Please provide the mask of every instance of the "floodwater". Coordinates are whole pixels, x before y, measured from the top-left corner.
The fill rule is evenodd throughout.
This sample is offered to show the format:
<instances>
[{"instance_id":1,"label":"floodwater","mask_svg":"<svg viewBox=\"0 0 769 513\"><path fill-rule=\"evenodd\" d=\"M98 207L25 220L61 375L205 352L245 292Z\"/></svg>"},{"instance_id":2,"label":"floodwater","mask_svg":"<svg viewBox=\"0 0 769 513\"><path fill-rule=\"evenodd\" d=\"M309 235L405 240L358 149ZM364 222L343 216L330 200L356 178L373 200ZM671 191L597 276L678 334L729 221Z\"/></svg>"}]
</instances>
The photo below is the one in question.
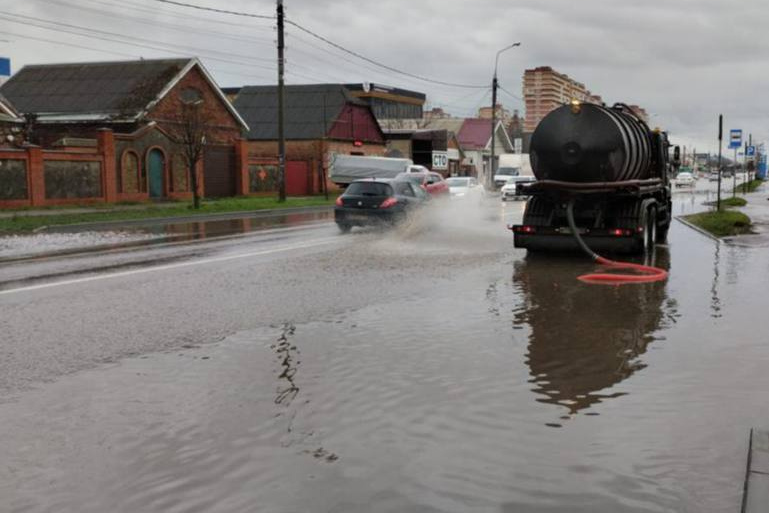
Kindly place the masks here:
<instances>
[{"instance_id":1,"label":"floodwater","mask_svg":"<svg viewBox=\"0 0 769 513\"><path fill-rule=\"evenodd\" d=\"M284 213L257 213L230 219L226 214L222 215L223 219L213 219L196 221L166 222L151 219L124 223L104 223L91 225L91 229L84 230L80 227L64 226L52 226L41 232L32 234L0 236L0 262L54 254L60 255L94 251L146 247L173 242L199 241L264 231L270 229L306 226L333 220L333 210Z\"/></svg>"},{"instance_id":2,"label":"floodwater","mask_svg":"<svg viewBox=\"0 0 769 513\"><path fill-rule=\"evenodd\" d=\"M8 498L5 511L95 512L99 511L228 512L256 511L275 512L715 512L739 510L749 428L769 425L769 389L766 294L769 283L766 249L719 244L675 221L668 246L658 248L654 263L670 271L668 282L617 286L586 285L575 279L593 265L573 257L526 257L524 252L493 253L500 219L515 221L523 206L514 202L490 213L492 229L471 230L459 219L451 219L451 237L436 229L387 235L370 250L406 259L415 253L442 255L453 246L459 254L485 256L486 260L451 269L450 279L436 280L409 297L363 304L344 313L310 320L298 318L232 335L221 342L138 358L69 376L30 392L0 407L4 452L0 496ZM699 210L712 192L677 192L676 214Z\"/></svg>"}]
</instances>

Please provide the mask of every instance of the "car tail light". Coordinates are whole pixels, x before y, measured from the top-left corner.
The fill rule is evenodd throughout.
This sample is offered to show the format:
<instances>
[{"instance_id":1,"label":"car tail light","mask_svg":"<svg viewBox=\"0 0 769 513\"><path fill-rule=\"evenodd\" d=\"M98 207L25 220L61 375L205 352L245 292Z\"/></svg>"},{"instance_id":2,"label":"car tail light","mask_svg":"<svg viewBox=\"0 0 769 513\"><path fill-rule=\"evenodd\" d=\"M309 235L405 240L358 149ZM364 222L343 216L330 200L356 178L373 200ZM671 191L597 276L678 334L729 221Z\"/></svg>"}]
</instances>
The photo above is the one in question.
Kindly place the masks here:
<instances>
[{"instance_id":1,"label":"car tail light","mask_svg":"<svg viewBox=\"0 0 769 513\"><path fill-rule=\"evenodd\" d=\"M336 198L335 205L337 206L343 206L342 197L340 196Z\"/></svg>"},{"instance_id":2,"label":"car tail light","mask_svg":"<svg viewBox=\"0 0 769 513\"><path fill-rule=\"evenodd\" d=\"M386 199L380 204L380 208L388 208L393 206L397 203L397 199L393 197L390 197Z\"/></svg>"},{"instance_id":3,"label":"car tail light","mask_svg":"<svg viewBox=\"0 0 769 513\"><path fill-rule=\"evenodd\" d=\"M515 232L522 233L535 233L536 231L535 227L527 225L516 225L511 229Z\"/></svg>"},{"instance_id":4,"label":"car tail light","mask_svg":"<svg viewBox=\"0 0 769 513\"><path fill-rule=\"evenodd\" d=\"M633 231L630 229L624 229L616 228L614 229L610 229L609 232L610 235L619 237L624 236L628 236L632 235Z\"/></svg>"}]
</instances>

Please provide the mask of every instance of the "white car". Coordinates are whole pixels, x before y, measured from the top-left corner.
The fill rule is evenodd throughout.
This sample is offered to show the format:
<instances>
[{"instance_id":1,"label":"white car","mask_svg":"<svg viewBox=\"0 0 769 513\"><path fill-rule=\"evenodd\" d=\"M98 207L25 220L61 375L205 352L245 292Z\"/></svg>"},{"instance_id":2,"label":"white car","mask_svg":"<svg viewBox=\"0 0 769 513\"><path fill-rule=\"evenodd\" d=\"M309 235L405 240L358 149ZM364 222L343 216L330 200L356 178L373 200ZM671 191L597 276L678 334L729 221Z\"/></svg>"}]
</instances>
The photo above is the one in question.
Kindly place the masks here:
<instances>
[{"instance_id":1,"label":"white car","mask_svg":"<svg viewBox=\"0 0 769 513\"><path fill-rule=\"evenodd\" d=\"M476 197L480 199L484 193L483 189L480 185L475 177L451 177L445 180L449 187L450 199L462 199L472 197Z\"/></svg>"},{"instance_id":2,"label":"white car","mask_svg":"<svg viewBox=\"0 0 769 513\"><path fill-rule=\"evenodd\" d=\"M680 172L676 177L674 182L676 187L694 187L696 182L696 178L691 173L687 172Z\"/></svg>"},{"instance_id":3,"label":"white car","mask_svg":"<svg viewBox=\"0 0 769 513\"><path fill-rule=\"evenodd\" d=\"M501 190L501 197L502 201L505 201L519 199L523 199L523 196L516 195L516 191L518 184L535 182L536 178L532 176L514 176L509 178Z\"/></svg>"}]
</instances>

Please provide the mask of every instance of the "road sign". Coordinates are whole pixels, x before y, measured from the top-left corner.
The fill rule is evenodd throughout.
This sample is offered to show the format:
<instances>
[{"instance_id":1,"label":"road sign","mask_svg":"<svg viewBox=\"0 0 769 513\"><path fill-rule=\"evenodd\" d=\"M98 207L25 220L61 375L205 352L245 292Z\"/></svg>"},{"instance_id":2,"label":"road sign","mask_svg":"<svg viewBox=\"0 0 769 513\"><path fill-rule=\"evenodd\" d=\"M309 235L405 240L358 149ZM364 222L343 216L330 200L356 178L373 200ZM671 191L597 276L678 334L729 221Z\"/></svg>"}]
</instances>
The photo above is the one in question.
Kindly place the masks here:
<instances>
[{"instance_id":1,"label":"road sign","mask_svg":"<svg viewBox=\"0 0 769 513\"><path fill-rule=\"evenodd\" d=\"M750 158L755 157L755 146L747 146L747 149L746 156Z\"/></svg>"},{"instance_id":2,"label":"road sign","mask_svg":"<svg viewBox=\"0 0 769 513\"><path fill-rule=\"evenodd\" d=\"M432 151L432 170L444 170L448 169L448 151Z\"/></svg>"},{"instance_id":3,"label":"road sign","mask_svg":"<svg viewBox=\"0 0 769 513\"><path fill-rule=\"evenodd\" d=\"M742 143L742 129L731 129L730 132L730 139L729 148L732 149L741 147Z\"/></svg>"}]
</instances>

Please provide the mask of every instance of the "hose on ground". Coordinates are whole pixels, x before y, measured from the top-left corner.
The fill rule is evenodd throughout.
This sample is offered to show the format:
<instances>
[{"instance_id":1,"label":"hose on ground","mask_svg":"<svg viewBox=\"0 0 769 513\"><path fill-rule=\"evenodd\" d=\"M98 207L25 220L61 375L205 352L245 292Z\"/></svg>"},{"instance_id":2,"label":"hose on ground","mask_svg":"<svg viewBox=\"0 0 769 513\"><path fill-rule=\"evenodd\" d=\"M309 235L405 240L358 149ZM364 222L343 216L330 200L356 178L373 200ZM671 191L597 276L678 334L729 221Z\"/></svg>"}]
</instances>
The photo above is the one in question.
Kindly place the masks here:
<instances>
[{"instance_id":1,"label":"hose on ground","mask_svg":"<svg viewBox=\"0 0 769 513\"><path fill-rule=\"evenodd\" d=\"M597 263L605 267L612 269L629 269L637 272L637 274L605 273L591 273L582 275L578 277L579 280L587 283L600 284L611 284L618 285L628 283L640 283L653 282L665 280L669 276L666 270L655 267L627 262L620 262L607 259L597 254L589 248L580 235L574 219L573 209L575 200L571 199L567 206L567 219L572 233L581 249Z\"/></svg>"}]
</instances>

